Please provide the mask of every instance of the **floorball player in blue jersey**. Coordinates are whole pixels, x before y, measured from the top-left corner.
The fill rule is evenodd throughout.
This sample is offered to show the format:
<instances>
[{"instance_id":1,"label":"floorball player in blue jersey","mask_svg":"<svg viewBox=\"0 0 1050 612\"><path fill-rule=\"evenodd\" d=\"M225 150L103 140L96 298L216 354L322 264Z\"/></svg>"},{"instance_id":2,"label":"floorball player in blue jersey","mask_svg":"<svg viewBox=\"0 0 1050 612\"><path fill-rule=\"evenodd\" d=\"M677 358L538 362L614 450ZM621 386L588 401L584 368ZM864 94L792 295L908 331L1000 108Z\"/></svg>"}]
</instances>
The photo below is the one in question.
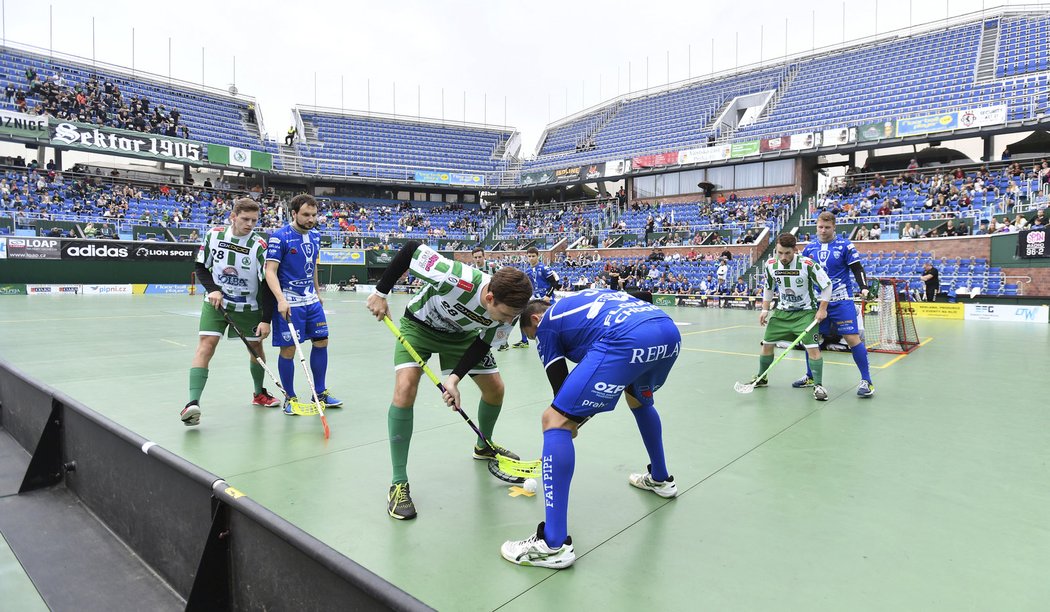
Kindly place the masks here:
<instances>
[{"instance_id":1,"label":"floorball player in blue jersey","mask_svg":"<svg viewBox=\"0 0 1050 612\"><path fill-rule=\"evenodd\" d=\"M546 264L540 261L540 255L538 249L532 246L525 252L528 264L524 270L532 283L533 289L533 299L545 299L550 302L554 301L554 291L561 288L560 280L557 274ZM520 341L512 345L513 348L525 348L529 346L528 338L523 332ZM498 350L504 350L507 348L505 344Z\"/></svg>"},{"instance_id":2,"label":"floorball player in blue jersey","mask_svg":"<svg viewBox=\"0 0 1050 612\"><path fill-rule=\"evenodd\" d=\"M317 265L320 249L320 233L314 229L317 223L318 203L312 196L302 194L293 198L290 203L291 223L270 234L266 256L265 277L276 301L273 318L272 335L273 346L279 347L278 373L288 397L284 405L285 414L296 415L293 406L298 401L294 387L294 363L295 349L289 326L293 324L300 342L311 341L310 368L319 401L327 408L342 407L342 402L330 393L326 386L329 331L318 288Z\"/></svg>"},{"instance_id":3,"label":"floorball player in blue jersey","mask_svg":"<svg viewBox=\"0 0 1050 612\"><path fill-rule=\"evenodd\" d=\"M832 294L828 309L828 317L821 322L819 330L823 337L832 334L842 336L849 347L861 377L856 396L870 399L876 392L871 378L867 348L861 338L856 307L852 299L851 284L851 273L864 298L868 295L867 282L859 254L849 239L836 236L835 217L831 212L823 212L817 217L816 240L810 241L801 253L819 263L825 270L832 281ZM813 376L809 368L807 359L807 374L791 385L796 388L814 387Z\"/></svg>"},{"instance_id":4,"label":"floorball player in blue jersey","mask_svg":"<svg viewBox=\"0 0 1050 612\"><path fill-rule=\"evenodd\" d=\"M543 300L532 300L520 317L521 331L538 341L538 351L556 397L542 415L543 435L542 481L545 516L535 534L523 540L505 542L501 548L502 557L516 564L560 569L571 565L576 557L567 529L568 494L575 464L574 439L581 424L596 414L613 410L623 393L634 416L651 463L646 473L628 475L629 484L669 499L678 493L673 477L668 474L663 448L661 420L653 404L653 393L663 385L680 352L681 336L674 322L658 307L625 293L611 290L586 290L561 299L554 306ZM569 373L567 361L578 365Z\"/></svg>"}]
</instances>

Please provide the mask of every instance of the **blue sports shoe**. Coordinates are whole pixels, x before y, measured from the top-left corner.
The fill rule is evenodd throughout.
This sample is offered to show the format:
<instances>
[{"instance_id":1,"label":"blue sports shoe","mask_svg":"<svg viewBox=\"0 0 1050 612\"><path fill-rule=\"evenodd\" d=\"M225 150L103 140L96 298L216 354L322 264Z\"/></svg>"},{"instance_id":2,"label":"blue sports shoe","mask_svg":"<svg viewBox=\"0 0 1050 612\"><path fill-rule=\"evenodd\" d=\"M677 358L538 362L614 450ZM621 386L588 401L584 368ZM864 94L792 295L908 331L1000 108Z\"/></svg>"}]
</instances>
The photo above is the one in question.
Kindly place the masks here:
<instances>
[{"instance_id":1,"label":"blue sports shoe","mask_svg":"<svg viewBox=\"0 0 1050 612\"><path fill-rule=\"evenodd\" d=\"M875 389L873 384L869 381L865 380L861 380L857 392L857 396L863 398L869 398L875 395Z\"/></svg>"},{"instance_id":2,"label":"blue sports shoe","mask_svg":"<svg viewBox=\"0 0 1050 612\"><path fill-rule=\"evenodd\" d=\"M293 403L297 402L297 398L294 396L290 396L285 399L283 406L283 411L285 415L296 416L296 412L295 412L293 407Z\"/></svg>"},{"instance_id":3,"label":"blue sports shoe","mask_svg":"<svg viewBox=\"0 0 1050 612\"><path fill-rule=\"evenodd\" d=\"M343 405L343 401L330 394L329 390L325 389L322 393L318 394L319 401L323 404L326 409L331 408L341 408Z\"/></svg>"}]
</instances>

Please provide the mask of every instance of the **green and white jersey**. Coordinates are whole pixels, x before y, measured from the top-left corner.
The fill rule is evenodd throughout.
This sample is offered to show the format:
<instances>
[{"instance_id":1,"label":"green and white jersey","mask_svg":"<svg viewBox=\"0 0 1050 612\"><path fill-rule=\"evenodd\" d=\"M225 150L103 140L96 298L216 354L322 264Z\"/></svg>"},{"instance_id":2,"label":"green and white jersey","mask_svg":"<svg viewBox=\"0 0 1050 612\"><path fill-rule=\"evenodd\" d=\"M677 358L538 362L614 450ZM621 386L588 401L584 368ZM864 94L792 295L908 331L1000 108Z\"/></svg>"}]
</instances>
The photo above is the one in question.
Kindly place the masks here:
<instances>
[{"instance_id":1,"label":"green and white jersey","mask_svg":"<svg viewBox=\"0 0 1050 612\"><path fill-rule=\"evenodd\" d=\"M207 233L198 252L196 260L210 270L214 281L220 288L223 294L223 307L232 311L259 310L257 298L260 282L264 282L264 268L267 243L259 234L252 232L242 237L235 236L231 227L215 227Z\"/></svg>"},{"instance_id":2,"label":"green and white jersey","mask_svg":"<svg viewBox=\"0 0 1050 612\"><path fill-rule=\"evenodd\" d=\"M776 293L778 297L777 309L786 311L815 310L819 305L819 294L831 285L830 278L821 266L812 259L797 254L786 267L775 257L768 259L764 266L766 281L766 288Z\"/></svg>"},{"instance_id":3,"label":"green and white jersey","mask_svg":"<svg viewBox=\"0 0 1050 612\"><path fill-rule=\"evenodd\" d=\"M490 282L491 276L458 261L447 259L428 246L420 245L411 258L409 273L425 282L424 289L413 298L406 309L417 320L436 330L449 333L477 332L488 345L501 344L510 336L515 321L510 324L504 324L490 319L481 301L481 288Z\"/></svg>"},{"instance_id":4,"label":"green and white jersey","mask_svg":"<svg viewBox=\"0 0 1050 612\"><path fill-rule=\"evenodd\" d=\"M502 267L499 263L490 260L486 260L481 267L480 271L491 276Z\"/></svg>"}]
</instances>

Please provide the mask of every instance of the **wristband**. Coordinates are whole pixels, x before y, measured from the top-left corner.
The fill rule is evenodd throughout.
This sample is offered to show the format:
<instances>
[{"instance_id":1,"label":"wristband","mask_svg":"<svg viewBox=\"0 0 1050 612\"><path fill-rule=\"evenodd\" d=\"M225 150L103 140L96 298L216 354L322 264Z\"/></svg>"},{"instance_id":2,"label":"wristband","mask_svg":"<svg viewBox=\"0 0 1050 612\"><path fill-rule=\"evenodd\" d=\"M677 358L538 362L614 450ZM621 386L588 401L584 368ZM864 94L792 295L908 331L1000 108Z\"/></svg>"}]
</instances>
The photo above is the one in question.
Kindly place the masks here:
<instances>
[{"instance_id":1,"label":"wristband","mask_svg":"<svg viewBox=\"0 0 1050 612\"><path fill-rule=\"evenodd\" d=\"M378 289L373 289L372 294L380 297L386 299L388 296L388 294L378 291Z\"/></svg>"}]
</instances>

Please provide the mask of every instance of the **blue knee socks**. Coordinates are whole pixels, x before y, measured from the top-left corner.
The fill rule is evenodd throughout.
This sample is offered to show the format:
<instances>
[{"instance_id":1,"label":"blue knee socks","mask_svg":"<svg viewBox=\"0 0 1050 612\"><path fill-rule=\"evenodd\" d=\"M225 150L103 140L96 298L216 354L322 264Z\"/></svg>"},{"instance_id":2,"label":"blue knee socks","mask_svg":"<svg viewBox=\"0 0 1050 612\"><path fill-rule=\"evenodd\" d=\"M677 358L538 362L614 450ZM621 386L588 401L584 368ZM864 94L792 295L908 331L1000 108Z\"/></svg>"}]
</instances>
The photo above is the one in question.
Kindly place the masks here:
<instances>
[{"instance_id":1,"label":"blue knee socks","mask_svg":"<svg viewBox=\"0 0 1050 612\"><path fill-rule=\"evenodd\" d=\"M868 354L865 343L861 342L850 349L854 360L857 365L863 380L871 381L868 356Z\"/></svg>"},{"instance_id":2,"label":"blue knee socks","mask_svg":"<svg viewBox=\"0 0 1050 612\"><path fill-rule=\"evenodd\" d=\"M292 358L278 357L278 373L285 391L290 396L296 396L293 385L294 379L294 362Z\"/></svg>"},{"instance_id":3,"label":"blue knee socks","mask_svg":"<svg viewBox=\"0 0 1050 612\"><path fill-rule=\"evenodd\" d=\"M327 355L327 346L323 347L317 347L316 345L312 347L310 357L310 367L316 391L319 395L324 392L326 388L326 373L328 360Z\"/></svg>"},{"instance_id":4,"label":"blue knee socks","mask_svg":"<svg viewBox=\"0 0 1050 612\"><path fill-rule=\"evenodd\" d=\"M662 427L659 415L654 406L652 405L630 410L635 418L645 446L650 458L650 473L653 479L661 482L667 480L668 475L662 442Z\"/></svg>"},{"instance_id":5,"label":"blue knee socks","mask_svg":"<svg viewBox=\"0 0 1050 612\"><path fill-rule=\"evenodd\" d=\"M563 429L551 429L544 432L544 440L542 462L542 481L545 511L544 541L552 548L559 548L567 537L567 510L569 491L575 463L575 454L571 431Z\"/></svg>"}]
</instances>

